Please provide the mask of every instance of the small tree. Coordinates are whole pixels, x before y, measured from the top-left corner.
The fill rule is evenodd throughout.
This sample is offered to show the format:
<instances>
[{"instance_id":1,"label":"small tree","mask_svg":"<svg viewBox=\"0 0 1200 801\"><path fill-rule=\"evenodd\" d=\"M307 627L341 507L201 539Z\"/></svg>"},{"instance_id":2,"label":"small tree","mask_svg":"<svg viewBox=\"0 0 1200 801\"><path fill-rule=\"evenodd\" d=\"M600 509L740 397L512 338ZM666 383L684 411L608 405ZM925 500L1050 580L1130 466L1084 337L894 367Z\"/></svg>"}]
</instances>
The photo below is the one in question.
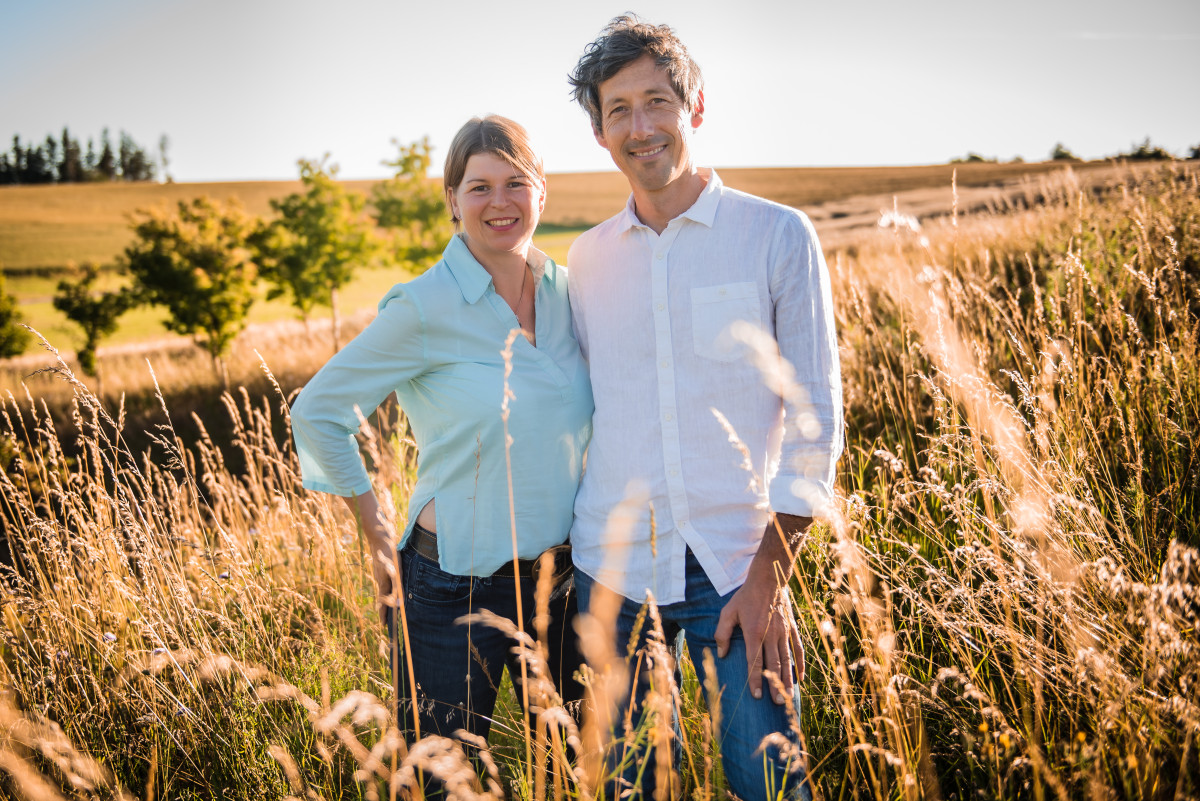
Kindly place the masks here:
<instances>
[{"instance_id":1,"label":"small tree","mask_svg":"<svg viewBox=\"0 0 1200 801\"><path fill-rule=\"evenodd\" d=\"M24 351L31 338L30 332L21 323L21 317L16 299L5 291L5 276L0 270L0 358L8 358L19 355Z\"/></svg>"},{"instance_id":2,"label":"small tree","mask_svg":"<svg viewBox=\"0 0 1200 801\"><path fill-rule=\"evenodd\" d=\"M138 304L137 293L130 287L99 293L93 291L100 272L95 264L86 262L79 275L60 281L53 302L54 307L83 329L85 344L76 352L82 371L89 376L99 377L96 353L100 340L115 333L120 317Z\"/></svg>"},{"instance_id":3,"label":"small tree","mask_svg":"<svg viewBox=\"0 0 1200 801\"><path fill-rule=\"evenodd\" d=\"M1136 146L1129 152L1121 155L1121 157L1136 161L1173 160L1174 156L1171 153L1160 146L1153 145L1148 135L1141 144Z\"/></svg>"},{"instance_id":4,"label":"small tree","mask_svg":"<svg viewBox=\"0 0 1200 801\"><path fill-rule=\"evenodd\" d=\"M272 298L288 294L306 325L316 305L328 306L332 309L334 349L340 348L340 320L337 307L338 290L350 280L355 268L373 263L380 251L370 224L364 217L365 198L359 193L346 190L335 180L337 165L326 166L327 156L319 162L304 160L298 162L304 191L270 202L279 217L257 233L253 241L265 278L274 285L267 295Z\"/></svg>"},{"instance_id":5,"label":"small tree","mask_svg":"<svg viewBox=\"0 0 1200 801\"><path fill-rule=\"evenodd\" d=\"M137 240L124 251L128 269L134 280L135 290L150 303L166 306L171 316L163 323L168 330L193 337L206 349L223 384L228 387L228 372L223 358L233 340L244 327L259 270L246 243L257 223L234 201L224 205L202 196L189 202L179 201L177 213L141 210L134 215L133 228Z\"/></svg>"},{"instance_id":6,"label":"small tree","mask_svg":"<svg viewBox=\"0 0 1200 801\"><path fill-rule=\"evenodd\" d=\"M96 177L102 180L114 180L117 176L118 167L117 160L112 147L108 129L104 128L101 135L101 150L96 165Z\"/></svg>"},{"instance_id":7,"label":"small tree","mask_svg":"<svg viewBox=\"0 0 1200 801\"><path fill-rule=\"evenodd\" d=\"M1080 159L1061 142L1057 142L1052 150L1050 154L1052 160L1057 161L1079 161Z\"/></svg>"},{"instance_id":8,"label":"small tree","mask_svg":"<svg viewBox=\"0 0 1200 801\"><path fill-rule=\"evenodd\" d=\"M393 139L399 152L397 159L383 163L396 171L394 177L373 187L372 198L377 225L391 230L395 261L413 273L423 272L437 260L454 232L440 183L428 177L432 148L426 137L407 146Z\"/></svg>"},{"instance_id":9,"label":"small tree","mask_svg":"<svg viewBox=\"0 0 1200 801\"><path fill-rule=\"evenodd\" d=\"M1189 153L1188 160L1200 160L1200 144L1196 144L1189 148Z\"/></svg>"}]
</instances>

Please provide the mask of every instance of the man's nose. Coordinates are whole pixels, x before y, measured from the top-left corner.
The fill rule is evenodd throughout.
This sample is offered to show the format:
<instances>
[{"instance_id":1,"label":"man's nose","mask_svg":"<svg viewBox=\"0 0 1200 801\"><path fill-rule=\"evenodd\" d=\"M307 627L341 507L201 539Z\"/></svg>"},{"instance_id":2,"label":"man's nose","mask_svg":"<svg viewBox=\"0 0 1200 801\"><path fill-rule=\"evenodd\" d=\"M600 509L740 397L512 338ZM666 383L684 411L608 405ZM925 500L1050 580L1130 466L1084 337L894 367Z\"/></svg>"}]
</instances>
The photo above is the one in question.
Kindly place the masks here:
<instances>
[{"instance_id":1,"label":"man's nose","mask_svg":"<svg viewBox=\"0 0 1200 801\"><path fill-rule=\"evenodd\" d=\"M649 114L644 109L634 108L632 112L631 129L631 136L636 139L644 139L649 137L653 134L654 130Z\"/></svg>"}]
</instances>

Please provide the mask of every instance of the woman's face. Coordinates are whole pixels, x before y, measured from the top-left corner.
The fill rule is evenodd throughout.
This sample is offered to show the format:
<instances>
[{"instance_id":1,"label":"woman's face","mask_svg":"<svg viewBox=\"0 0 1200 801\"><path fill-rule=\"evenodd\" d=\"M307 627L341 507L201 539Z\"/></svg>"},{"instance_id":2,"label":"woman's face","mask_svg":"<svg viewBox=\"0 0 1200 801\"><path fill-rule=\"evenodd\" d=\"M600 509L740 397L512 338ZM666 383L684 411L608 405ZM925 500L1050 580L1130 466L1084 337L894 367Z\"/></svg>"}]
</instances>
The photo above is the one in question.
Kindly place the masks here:
<instances>
[{"instance_id":1,"label":"woman's face","mask_svg":"<svg viewBox=\"0 0 1200 801\"><path fill-rule=\"evenodd\" d=\"M522 174L505 160L491 153L480 153L469 157L462 181L450 195L452 211L462 224L464 233L478 259L493 254L519 253L524 258L544 207L545 185L539 178Z\"/></svg>"}]
</instances>

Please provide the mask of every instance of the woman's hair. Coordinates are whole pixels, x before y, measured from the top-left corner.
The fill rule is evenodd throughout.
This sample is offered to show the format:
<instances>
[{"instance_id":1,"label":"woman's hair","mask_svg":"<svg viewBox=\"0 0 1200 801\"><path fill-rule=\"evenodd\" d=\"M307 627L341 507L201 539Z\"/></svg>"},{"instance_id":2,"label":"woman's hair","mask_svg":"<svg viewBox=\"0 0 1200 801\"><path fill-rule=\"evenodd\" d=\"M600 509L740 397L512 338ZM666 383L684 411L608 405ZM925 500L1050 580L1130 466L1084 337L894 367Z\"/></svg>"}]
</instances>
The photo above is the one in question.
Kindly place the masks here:
<instances>
[{"instance_id":1,"label":"woman's hair","mask_svg":"<svg viewBox=\"0 0 1200 801\"><path fill-rule=\"evenodd\" d=\"M545 185L545 175L542 161L534 151L528 133L520 124L499 115L489 115L482 118L473 118L460 128L452 140L444 165L443 181L447 197L457 188L464 178L468 161L473 156L479 154L492 154L504 160L520 173L536 178ZM460 222L451 211L452 219L456 224Z\"/></svg>"},{"instance_id":2,"label":"woman's hair","mask_svg":"<svg viewBox=\"0 0 1200 801\"><path fill-rule=\"evenodd\" d=\"M695 112L703 82L699 67L690 56L685 45L668 25L651 25L631 13L614 17L595 41L588 45L568 80L572 87L574 98L588 114L595 132L602 133L599 85L614 76L623 68L645 55L653 56L656 66L666 70L670 83L689 112Z\"/></svg>"}]
</instances>

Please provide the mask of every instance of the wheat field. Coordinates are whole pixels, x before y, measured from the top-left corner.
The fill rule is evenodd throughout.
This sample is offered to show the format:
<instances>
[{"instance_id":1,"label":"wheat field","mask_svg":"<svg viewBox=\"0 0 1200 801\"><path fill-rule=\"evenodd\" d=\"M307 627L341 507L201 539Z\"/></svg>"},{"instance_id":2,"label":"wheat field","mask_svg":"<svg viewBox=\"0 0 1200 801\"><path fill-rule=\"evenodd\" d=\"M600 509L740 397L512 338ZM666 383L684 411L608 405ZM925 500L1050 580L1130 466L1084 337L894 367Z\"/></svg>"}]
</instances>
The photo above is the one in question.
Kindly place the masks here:
<instances>
[{"instance_id":1,"label":"wheat field","mask_svg":"<svg viewBox=\"0 0 1200 801\"><path fill-rule=\"evenodd\" d=\"M839 512L802 544L792 587L809 663L799 718L814 794L821 799L1146 799L1200 797L1200 448L1200 182L1195 171L1170 167L1114 174L1091 186L1069 171L1042 177L1035 204L919 221L900 206L827 252L833 282L846 406L847 448L839 467ZM273 344L264 369L249 350L234 373L245 387L222 397L212 418L193 421L196 437L179 435L188 407L148 374L137 392L96 394L58 362L37 393L14 387L5 401L0 506L11 553L0 583L0 794L23 798L386 798L413 795L423 774L439 775L456 798L588 799L599 784L615 676L609 652L591 651L585 676L592 702L579 729L542 681L527 721L509 693L478 772L456 744L434 738L406 744L396 730L385 633L376 616L362 542L351 519L326 496L302 492L287 430L287 397L324 356L296 329ZM713 738L713 718L685 661L683 685L661 693L660 716L615 735L670 740L670 708L679 712L685 757L678 778L686 798L726 798ZM416 458L394 411L363 435L377 490L404 509ZM608 610L596 609L581 622L588 643L604 643ZM132 447L130 402L148 396L136 418L150 443ZM521 644L532 674L540 675L537 642ZM228 435L208 433L220 415Z\"/></svg>"}]
</instances>

